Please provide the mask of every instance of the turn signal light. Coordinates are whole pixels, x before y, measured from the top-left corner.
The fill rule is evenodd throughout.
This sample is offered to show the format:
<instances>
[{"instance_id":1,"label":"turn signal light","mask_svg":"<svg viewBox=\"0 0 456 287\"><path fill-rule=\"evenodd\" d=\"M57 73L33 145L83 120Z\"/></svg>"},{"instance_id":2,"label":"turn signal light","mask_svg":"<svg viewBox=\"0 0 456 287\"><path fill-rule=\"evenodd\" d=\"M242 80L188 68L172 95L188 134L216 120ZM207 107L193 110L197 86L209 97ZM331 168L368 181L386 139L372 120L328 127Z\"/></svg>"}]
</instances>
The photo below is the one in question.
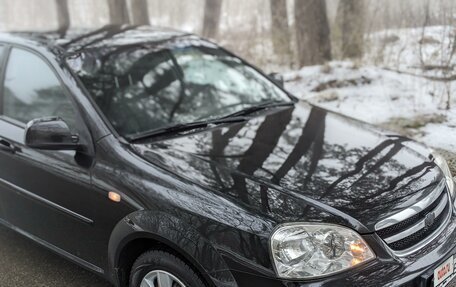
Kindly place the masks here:
<instances>
[{"instance_id":1,"label":"turn signal light","mask_svg":"<svg viewBox=\"0 0 456 287\"><path fill-rule=\"evenodd\" d=\"M350 249L352 253L356 255L358 254L360 255L367 251L366 250L363 245L355 243L351 243L353 244L350 244Z\"/></svg>"},{"instance_id":2,"label":"turn signal light","mask_svg":"<svg viewBox=\"0 0 456 287\"><path fill-rule=\"evenodd\" d=\"M116 202L120 202L121 200L121 195L115 192L109 192L108 196L111 201Z\"/></svg>"}]
</instances>

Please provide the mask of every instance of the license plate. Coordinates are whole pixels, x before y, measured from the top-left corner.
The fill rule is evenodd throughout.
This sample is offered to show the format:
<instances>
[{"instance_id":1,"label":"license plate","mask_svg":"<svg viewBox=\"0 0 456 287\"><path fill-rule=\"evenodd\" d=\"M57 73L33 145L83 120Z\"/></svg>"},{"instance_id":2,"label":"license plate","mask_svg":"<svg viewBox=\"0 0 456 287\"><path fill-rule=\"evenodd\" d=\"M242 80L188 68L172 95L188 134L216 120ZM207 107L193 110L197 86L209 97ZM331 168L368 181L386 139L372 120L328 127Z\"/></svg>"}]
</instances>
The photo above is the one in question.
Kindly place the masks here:
<instances>
[{"instance_id":1,"label":"license plate","mask_svg":"<svg viewBox=\"0 0 456 287\"><path fill-rule=\"evenodd\" d=\"M434 287L442 287L447 286L450 281L454 278L456 274L454 272L454 256L451 256L449 259L444 262L434 270Z\"/></svg>"}]
</instances>

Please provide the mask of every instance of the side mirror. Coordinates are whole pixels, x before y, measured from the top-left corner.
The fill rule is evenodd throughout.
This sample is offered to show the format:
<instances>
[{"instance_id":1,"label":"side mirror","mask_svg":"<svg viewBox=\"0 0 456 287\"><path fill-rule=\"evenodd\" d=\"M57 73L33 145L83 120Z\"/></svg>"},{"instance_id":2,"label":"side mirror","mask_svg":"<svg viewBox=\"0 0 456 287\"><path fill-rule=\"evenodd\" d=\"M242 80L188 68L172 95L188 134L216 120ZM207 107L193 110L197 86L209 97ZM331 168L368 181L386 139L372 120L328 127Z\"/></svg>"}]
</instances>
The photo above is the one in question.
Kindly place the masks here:
<instances>
[{"instance_id":1,"label":"side mirror","mask_svg":"<svg viewBox=\"0 0 456 287\"><path fill-rule=\"evenodd\" d=\"M48 118L44 118L32 120L27 124L25 132L25 142L26 146L33 148L47 150L79 150L83 147L79 143L79 136L72 134L67 124L60 117L52 117Z\"/></svg>"},{"instance_id":2,"label":"side mirror","mask_svg":"<svg viewBox=\"0 0 456 287\"><path fill-rule=\"evenodd\" d=\"M271 73L268 75L270 79L276 83L278 85L283 88L284 86L284 79L282 75L278 73Z\"/></svg>"}]
</instances>

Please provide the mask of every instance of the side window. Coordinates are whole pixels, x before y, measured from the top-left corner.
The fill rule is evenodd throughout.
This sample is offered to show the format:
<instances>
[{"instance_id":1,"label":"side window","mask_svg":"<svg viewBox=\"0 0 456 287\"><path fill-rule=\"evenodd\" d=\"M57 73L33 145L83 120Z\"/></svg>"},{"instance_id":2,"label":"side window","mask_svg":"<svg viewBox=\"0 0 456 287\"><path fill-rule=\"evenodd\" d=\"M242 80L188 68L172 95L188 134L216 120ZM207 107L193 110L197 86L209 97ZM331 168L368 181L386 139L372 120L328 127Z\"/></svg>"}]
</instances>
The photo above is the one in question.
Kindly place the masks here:
<instances>
[{"instance_id":1,"label":"side window","mask_svg":"<svg viewBox=\"0 0 456 287\"><path fill-rule=\"evenodd\" d=\"M51 116L58 116L65 120L71 128L75 128L75 113L71 101L64 92L57 77L51 69L41 58L34 54L21 49L13 49L10 54L8 61L5 77L3 96L3 115L23 123L26 123L34 119Z\"/></svg>"}]
</instances>

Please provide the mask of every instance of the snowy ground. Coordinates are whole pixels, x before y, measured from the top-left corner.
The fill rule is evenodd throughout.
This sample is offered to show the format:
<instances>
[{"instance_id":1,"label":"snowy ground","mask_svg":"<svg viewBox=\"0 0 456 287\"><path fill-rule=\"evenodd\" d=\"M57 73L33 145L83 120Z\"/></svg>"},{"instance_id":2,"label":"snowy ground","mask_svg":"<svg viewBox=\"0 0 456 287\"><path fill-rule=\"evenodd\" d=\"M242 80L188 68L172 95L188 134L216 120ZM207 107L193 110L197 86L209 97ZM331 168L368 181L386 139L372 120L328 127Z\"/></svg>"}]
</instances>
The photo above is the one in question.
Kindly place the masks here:
<instances>
[{"instance_id":1,"label":"snowy ground","mask_svg":"<svg viewBox=\"0 0 456 287\"><path fill-rule=\"evenodd\" d=\"M301 70L285 73L286 88L298 97L324 107L370 123L376 124L405 134L434 147L443 149L456 153L456 81L445 81L441 78L452 77L456 72L453 71L456 60L449 56L454 30L447 27L429 27L423 35L422 29L411 29L380 32L370 37L370 46L375 48L369 49L363 60L357 63L349 62L332 62L324 66L305 67ZM382 42L382 55L379 55L379 42ZM420 63L425 63L426 69L420 68ZM451 67L445 70L440 66ZM385 43L385 37L390 38Z\"/></svg>"},{"instance_id":2,"label":"snowy ground","mask_svg":"<svg viewBox=\"0 0 456 287\"><path fill-rule=\"evenodd\" d=\"M364 56L363 62L385 67L406 72L435 77L443 77L452 73L456 64L456 56L453 52L456 35L456 31L455 27L447 26L433 26L423 28L387 30L375 33L367 38L367 52ZM444 67L448 68L442 69Z\"/></svg>"}]
</instances>

